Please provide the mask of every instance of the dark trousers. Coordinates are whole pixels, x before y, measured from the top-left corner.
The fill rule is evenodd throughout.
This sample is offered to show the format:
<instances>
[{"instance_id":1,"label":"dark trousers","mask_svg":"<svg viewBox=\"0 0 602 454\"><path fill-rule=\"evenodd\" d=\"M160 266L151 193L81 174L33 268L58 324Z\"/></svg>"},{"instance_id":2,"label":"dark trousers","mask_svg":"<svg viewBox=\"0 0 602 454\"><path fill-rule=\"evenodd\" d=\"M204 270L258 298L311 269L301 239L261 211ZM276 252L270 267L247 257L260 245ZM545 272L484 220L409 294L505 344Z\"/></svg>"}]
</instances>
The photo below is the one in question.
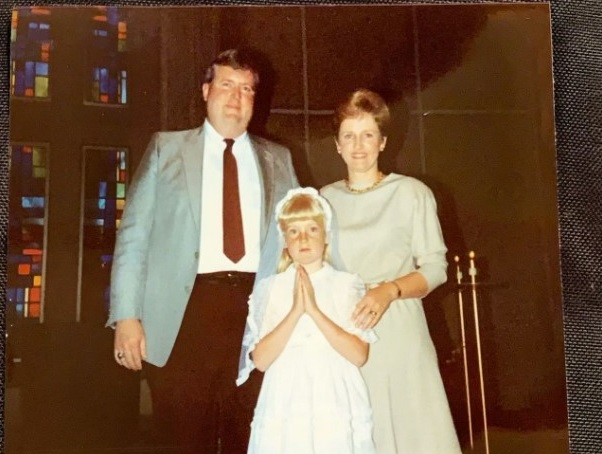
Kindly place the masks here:
<instances>
[{"instance_id":1,"label":"dark trousers","mask_svg":"<svg viewBox=\"0 0 602 454\"><path fill-rule=\"evenodd\" d=\"M151 392L153 409L153 430L167 446L178 446L176 452L202 454L246 454L250 431L250 425L263 375L255 371L247 382L238 388L235 383L237 375L241 343L248 309L247 302L252 289L253 274L233 273L234 277L199 275L196 280L173 351L165 367L158 367L146 364L145 371Z\"/></svg>"}]
</instances>

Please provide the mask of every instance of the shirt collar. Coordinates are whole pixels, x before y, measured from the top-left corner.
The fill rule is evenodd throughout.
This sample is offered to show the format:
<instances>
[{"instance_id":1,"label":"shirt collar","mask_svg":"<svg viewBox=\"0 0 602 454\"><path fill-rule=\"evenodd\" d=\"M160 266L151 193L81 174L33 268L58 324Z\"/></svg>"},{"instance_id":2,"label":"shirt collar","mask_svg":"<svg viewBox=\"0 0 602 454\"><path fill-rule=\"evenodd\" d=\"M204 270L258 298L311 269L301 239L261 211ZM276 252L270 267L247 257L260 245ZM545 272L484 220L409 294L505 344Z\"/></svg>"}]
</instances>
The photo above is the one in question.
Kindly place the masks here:
<instances>
[{"instance_id":1,"label":"shirt collar","mask_svg":"<svg viewBox=\"0 0 602 454\"><path fill-rule=\"evenodd\" d=\"M204 126L204 130L210 140L216 142L223 142L225 138L218 133L208 119L205 119ZM237 137L231 138L237 143L242 143L248 140L248 134L246 130L242 134Z\"/></svg>"}]
</instances>

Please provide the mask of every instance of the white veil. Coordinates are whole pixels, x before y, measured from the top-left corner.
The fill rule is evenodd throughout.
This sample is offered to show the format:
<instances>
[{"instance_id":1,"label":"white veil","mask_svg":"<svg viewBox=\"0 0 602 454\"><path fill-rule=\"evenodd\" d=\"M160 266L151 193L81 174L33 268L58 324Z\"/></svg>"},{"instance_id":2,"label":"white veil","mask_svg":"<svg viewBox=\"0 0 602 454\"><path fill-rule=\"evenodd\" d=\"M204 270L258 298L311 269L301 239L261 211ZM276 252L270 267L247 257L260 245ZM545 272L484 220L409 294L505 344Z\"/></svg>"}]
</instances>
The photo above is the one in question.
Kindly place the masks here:
<instances>
[{"instance_id":1,"label":"white veil","mask_svg":"<svg viewBox=\"0 0 602 454\"><path fill-rule=\"evenodd\" d=\"M248 300L249 311L242 341L241 353L239 359L238 377L236 381L237 385L243 384L248 378L250 374L255 367L251 359L250 354L258 341L257 337L265 309L265 304L270 291L270 276L276 274L281 253L284 247L284 240L279 228L277 218L285 202L297 194L308 194L318 199L325 213L326 219L327 241L329 245L330 258L329 262L335 269L345 270L338 248L338 232L336 216L327 200L321 196L315 188L307 187L288 190L287 194L276 206L275 215L272 219L267 231L266 240L262 248L258 269L252 293Z\"/></svg>"}]
</instances>

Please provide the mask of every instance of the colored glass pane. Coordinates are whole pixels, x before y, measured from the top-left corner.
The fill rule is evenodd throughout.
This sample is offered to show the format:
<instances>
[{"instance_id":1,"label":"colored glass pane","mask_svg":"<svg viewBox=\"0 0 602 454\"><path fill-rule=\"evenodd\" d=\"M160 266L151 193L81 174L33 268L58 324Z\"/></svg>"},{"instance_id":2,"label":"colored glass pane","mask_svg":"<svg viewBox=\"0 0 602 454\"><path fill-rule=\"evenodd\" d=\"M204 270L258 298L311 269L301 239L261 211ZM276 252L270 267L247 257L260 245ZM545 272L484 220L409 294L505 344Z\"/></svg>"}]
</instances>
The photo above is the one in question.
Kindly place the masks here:
<instances>
[{"instance_id":1,"label":"colored glass pane","mask_svg":"<svg viewBox=\"0 0 602 454\"><path fill-rule=\"evenodd\" d=\"M88 74L91 75L86 101L104 104L123 105L127 104L127 80L123 55L126 50L127 32L127 23L120 17L122 13L118 7L113 6L109 7L95 7L91 9L91 38L88 43L87 54Z\"/></svg>"},{"instance_id":2,"label":"colored glass pane","mask_svg":"<svg viewBox=\"0 0 602 454\"><path fill-rule=\"evenodd\" d=\"M40 304L36 303L30 303L28 309L28 316L32 318L39 318L40 316L40 311L41 307Z\"/></svg>"},{"instance_id":3,"label":"colored glass pane","mask_svg":"<svg viewBox=\"0 0 602 454\"><path fill-rule=\"evenodd\" d=\"M52 44L52 31L50 10L45 8L32 8L22 7L13 10L11 20L11 95L17 97L25 97L42 99L50 97L50 79L51 69L50 65Z\"/></svg>"},{"instance_id":4,"label":"colored glass pane","mask_svg":"<svg viewBox=\"0 0 602 454\"><path fill-rule=\"evenodd\" d=\"M22 207L25 208L43 208L44 206L44 197L22 197Z\"/></svg>"},{"instance_id":5,"label":"colored glass pane","mask_svg":"<svg viewBox=\"0 0 602 454\"><path fill-rule=\"evenodd\" d=\"M36 77L35 80L35 96L38 97L47 97L48 95L48 78L46 77Z\"/></svg>"},{"instance_id":6,"label":"colored glass pane","mask_svg":"<svg viewBox=\"0 0 602 454\"><path fill-rule=\"evenodd\" d=\"M39 145L11 144L11 150L9 226L7 305L8 317L39 318L42 310L42 294L45 220L47 148Z\"/></svg>"},{"instance_id":7,"label":"colored glass pane","mask_svg":"<svg viewBox=\"0 0 602 454\"><path fill-rule=\"evenodd\" d=\"M35 287L30 289L29 294L29 301L32 302L40 302L41 296L41 290L39 287Z\"/></svg>"},{"instance_id":8,"label":"colored glass pane","mask_svg":"<svg viewBox=\"0 0 602 454\"><path fill-rule=\"evenodd\" d=\"M48 69L49 67L47 63L39 62L37 63L36 64L36 75L41 76L48 76Z\"/></svg>"},{"instance_id":9,"label":"colored glass pane","mask_svg":"<svg viewBox=\"0 0 602 454\"><path fill-rule=\"evenodd\" d=\"M125 104L127 100L127 74L125 70L121 71L120 88L120 95L122 104Z\"/></svg>"},{"instance_id":10,"label":"colored glass pane","mask_svg":"<svg viewBox=\"0 0 602 454\"><path fill-rule=\"evenodd\" d=\"M29 87L33 86L35 78L35 63L30 61L26 61L28 62L25 62L25 81L27 86Z\"/></svg>"},{"instance_id":11,"label":"colored glass pane","mask_svg":"<svg viewBox=\"0 0 602 454\"><path fill-rule=\"evenodd\" d=\"M85 193L85 204L84 223L85 227L84 242L89 245L102 245L109 242L111 249L117 227L115 221L123 209L126 191L126 182L120 178L126 169L121 169L127 166L126 151L121 149L99 148L86 148Z\"/></svg>"},{"instance_id":12,"label":"colored glass pane","mask_svg":"<svg viewBox=\"0 0 602 454\"><path fill-rule=\"evenodd\" d=\"M36 146L31 148L31 151L33 154L32 162L34 166L43 167L45 167L45 154L44 149L41 148Z\"/></svg>"},{"instance_id":13,"label":"colored glass pane","mask_svg":"<svg viewBox=\"0 0 602 454\"><path fill-rule=\"evenodd\" d=\"M17 33L18 17L18 11L14 10L12 13L11 18L11 43L16 42Z\"/></svg>"},{"instance_id":14,"label":"colored glass pane","mask_svg":"<svg viewBox=\"0 0 602 454\"><path fill-rule=\"evenodd\" d=\"M125 184L121 183L118 183L116 187L117 189L116 193L116 197L119 199L124 199L125 197Z\"/></svg>"},{"instance_id":15,"label":"colored glass pane","mask_svg":"<svg viewBox=\"0 0 602 454\"><path fill-rule=\"evenodd\" d=\"M46 176L46 170L45 168L41 168L37 167L33 169L33 173L36 178L45 178Z\"/></svg>"},{"instance_id":16,"label":"colored glass pane","mask_svg":"<svg viewBox=\"0 0 602 454\"><path fill-rule=\"evenodd\" d=\"M50 15L50 10L46 8L34 7L31 10L32 13L35 14L39 15L44 16Z\"/></svg>"}]
</instances>

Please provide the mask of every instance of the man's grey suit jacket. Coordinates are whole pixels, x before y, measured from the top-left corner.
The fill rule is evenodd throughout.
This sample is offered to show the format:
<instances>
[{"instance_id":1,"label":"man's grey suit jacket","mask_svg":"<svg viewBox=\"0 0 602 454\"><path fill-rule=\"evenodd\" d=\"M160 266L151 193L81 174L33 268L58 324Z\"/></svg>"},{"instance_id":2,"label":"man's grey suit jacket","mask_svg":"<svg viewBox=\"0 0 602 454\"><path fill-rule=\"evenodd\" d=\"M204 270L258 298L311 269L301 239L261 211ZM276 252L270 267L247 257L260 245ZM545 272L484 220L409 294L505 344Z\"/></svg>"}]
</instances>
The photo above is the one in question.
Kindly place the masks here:
<instances>
[{"instance_id":1,"label":"man's grey suit jacket","mask_svg":"<svg viewBox=\"0 0 602 454\"><path fill-rule=\"evenodd\" d=\"M147 362L161 367L166 363L174 344L198 270L200 229L201 188L204 136L202 127L191 130L156 133L151 140L128 189L126 205L118 232L111 274L110 313L106 326L113 326L116 321L127 318L137 318L142 321L147 343ZM261 245L265 243L268 228L273 219L274 206L290 188L298 186L289 151L281 146L261 138L250 136L262 185L263 215L261 222Z\"/></svg>"}]
</instances>

